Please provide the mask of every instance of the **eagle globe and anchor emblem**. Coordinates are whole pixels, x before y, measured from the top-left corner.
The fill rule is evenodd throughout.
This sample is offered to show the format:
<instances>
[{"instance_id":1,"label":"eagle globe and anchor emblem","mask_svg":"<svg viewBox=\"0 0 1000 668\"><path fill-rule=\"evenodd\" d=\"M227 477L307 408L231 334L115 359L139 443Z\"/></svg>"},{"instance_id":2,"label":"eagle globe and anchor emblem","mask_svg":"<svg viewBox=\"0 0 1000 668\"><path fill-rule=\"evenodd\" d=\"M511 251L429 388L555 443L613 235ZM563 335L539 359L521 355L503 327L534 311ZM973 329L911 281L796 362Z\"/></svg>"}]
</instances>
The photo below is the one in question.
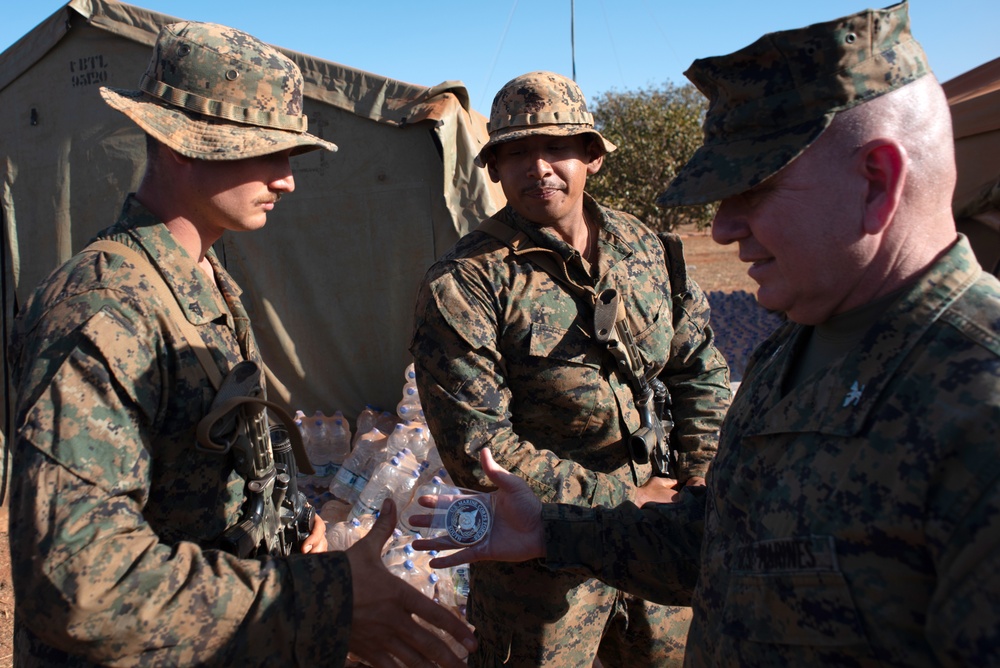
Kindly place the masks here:
<instances>
[{"instance_id":1,"label":"eagle globe and anchor emblem","mask_svg":"<svg viewBox=\"0 0 1000 668\"><path fill-rule=\"evenodd\" d=\"M473 545L481 541L489 532L492 522L491 509L477 496L470 496L457 499L446 509L446 528L451 539L455 542L462 545Z\"/></svg>"}]
</instances>

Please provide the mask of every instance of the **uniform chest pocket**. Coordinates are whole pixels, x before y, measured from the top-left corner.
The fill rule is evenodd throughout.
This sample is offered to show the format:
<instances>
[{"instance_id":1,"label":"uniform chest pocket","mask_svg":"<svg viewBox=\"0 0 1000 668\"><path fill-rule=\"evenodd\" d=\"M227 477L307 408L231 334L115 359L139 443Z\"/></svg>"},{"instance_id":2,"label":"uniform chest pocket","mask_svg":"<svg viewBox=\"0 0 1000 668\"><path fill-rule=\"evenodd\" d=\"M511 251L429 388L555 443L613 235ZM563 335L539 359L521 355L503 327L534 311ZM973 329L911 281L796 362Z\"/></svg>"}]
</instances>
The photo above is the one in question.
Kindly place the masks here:
<instances>
[{"instance_id":1,"label":"uniform chest pocket","mask_svg":"<svg viewBox=\"0 0 1000 668\"><path fill-rule=\"evenodd\" d=\"M658 295L656 299L642 310L634 309L630 312L637 314L630 323L636 345L640 350L644 360L649 365L659 367L666 363L674 332L669 301Z\"/></svg>"},{"instance_id":2,"label":"uniform chest pocket","mask_svg":"<svg viewBox=\"0 0 1000 668\"><path fill-rule=\"evenodd\" d=\"M842 574L836 571L801 571L772 574L751 573L732 573L730 578L723 615L723 622L727 634L760 643L822 647L867 646L867 641L847 583Z\"/></svg>"},{"instance_id":3,"label":"uniform chest pocket","mask_svg":"<svg viewBox=\"0 0 1000 668\"><path fill-rule=\"evenodd\" d=\"M532 322L528 350L531 357L546 358L558 364L570 363L599 368L601 364L601 350L593 339L579 328L564 329L540 322Z\"/></svg>"}]
</instances>

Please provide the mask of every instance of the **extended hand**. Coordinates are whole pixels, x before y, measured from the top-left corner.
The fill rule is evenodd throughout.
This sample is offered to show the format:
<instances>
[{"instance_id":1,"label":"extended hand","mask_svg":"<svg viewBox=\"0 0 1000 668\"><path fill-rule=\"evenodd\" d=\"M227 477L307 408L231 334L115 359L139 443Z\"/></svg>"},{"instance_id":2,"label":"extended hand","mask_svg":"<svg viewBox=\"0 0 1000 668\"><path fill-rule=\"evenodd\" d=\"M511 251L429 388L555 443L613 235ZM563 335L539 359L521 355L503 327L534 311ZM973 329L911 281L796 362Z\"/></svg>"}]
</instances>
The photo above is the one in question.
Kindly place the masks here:
<instances>
[{"instance_id":1,"label":"extended hand","mask_svg":"<svg viewBox=\"0 0 1000 668\"><path fill-rule=\"evenodd\" d=\"M310 534L302 543L301 550L304 553L316 553L325 552L329 549L326 536L326 523L316 512L313 516L313 522Z\"/></svg>"},{"instance_id":2,"label":"extended hand","mask_svg":"<svg viewBox=\"0 0 1000 668\"><path fill-rule=\"evenodd\" d=\"M494 492L493 525L488 536L481 543L434 559L430 562L432 567L439 568L485 560L500 561L524 561L545 556L544 535L541 517L542 504L524 480L508 472L495 463L488 448L483 448L480 452L481 465L488 478L497 486L498 491ZM446 537L415 540L412 547L418 550L451 550L455 547ZM421 497L420 504L429 507L437 507L436 499L432 497Z\"/></svg>"},{"instance_id":3,"label":"extended hand","mask_svg":"<svg viewBox=\"0 0 1000 668\"><path fill-rule=\"evenodd\" d=\"M443 640L415 620L415 615L452 636L470 652L476 644L471 631L462 620L389 572L380 560L381 551L396 525L396 510L390 498L383 503L379 517L369 533L346 552L351 566L353 590L353 615L349 639L349 650L376 668L395 668L399 665L414 666L438 666L465 668L464 658L458 657Z\"/></svg>"}]
</instances>

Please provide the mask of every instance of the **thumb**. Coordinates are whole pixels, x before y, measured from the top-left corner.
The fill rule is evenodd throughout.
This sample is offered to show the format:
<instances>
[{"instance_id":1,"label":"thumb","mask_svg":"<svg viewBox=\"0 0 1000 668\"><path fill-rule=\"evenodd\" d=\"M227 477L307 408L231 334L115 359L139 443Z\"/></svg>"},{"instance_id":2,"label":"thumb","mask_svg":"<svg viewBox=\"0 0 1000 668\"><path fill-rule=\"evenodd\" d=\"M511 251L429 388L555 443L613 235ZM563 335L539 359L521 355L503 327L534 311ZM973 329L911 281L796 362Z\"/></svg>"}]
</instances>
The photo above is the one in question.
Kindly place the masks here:
<instances>
[{"instance_id":1,"label":"thumb","mask_svg":"<svg viewBox=\"0 0 1000 668\"><path fill-rule=\"evenodd\" d=\"M378 516L368 535L379 544L380 548L384 545L391 536L393 531L396 526L396 515L395 504L391 498L387 498L383 502Z\"/></svg>"},{"instance_id":2,"label":"thumb","mask_svg":"<svg viewBox=\"0 0 1000 668\"><path fill-rule=\"evenodd\" d=\"M520 482L521 479L499 466L494 460L488 447L484 447L480 452L480 462L483 469L487 476L497 487L506 491L514 491L511 485L516 481Z\"/></svg>"}]
</instances>

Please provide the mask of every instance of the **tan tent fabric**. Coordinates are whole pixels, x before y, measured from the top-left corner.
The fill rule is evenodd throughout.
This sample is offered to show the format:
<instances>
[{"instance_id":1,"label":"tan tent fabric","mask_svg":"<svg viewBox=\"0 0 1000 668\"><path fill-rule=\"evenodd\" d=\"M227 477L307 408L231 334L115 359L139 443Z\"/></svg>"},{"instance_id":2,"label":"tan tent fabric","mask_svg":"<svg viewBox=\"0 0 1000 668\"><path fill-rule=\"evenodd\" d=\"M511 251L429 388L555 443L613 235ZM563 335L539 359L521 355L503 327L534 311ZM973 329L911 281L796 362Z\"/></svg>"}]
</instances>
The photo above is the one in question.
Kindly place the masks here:
<instances>
[{"instance_id":1,"label":"tan tent fabric","mask_svg":"<svg viewBox=\"0 0 1000 668\"><path fill-rule=\"evenodd\" d=\"M974 69L943 84L952 112L958 170L958 181L953 202L953 207L960 231L969 236L977 257L986 270L1000 277L1000 57Z\"/></svg>"},{"instance_id":2,"label":"tan tent fabric","mask_svg":"<svg viewBox=\"0 0 1000 668\"><path fill-rule=\"evenodd\" d=\"M402 389L416 288L427 267L475 223L496 210L499 200L484 170L475 167L472 160L486 139L485 118L469 109L468 94L460 81L421 87L285 50L304 71L309 131L339 144L338 153L313 152L293 159L297 191L282 200L262 232L226 235L216 250L241 285L266 360L287 390L291 409L341 411L353 419L367 402L394 410ZM124 195L137 187L144 164L144 139L137 127L101 102L98 86L136 87L161 24L178 19L109 0L74 0L0 55L0 192L4 375L3 429L8 430L11 401L6 354L13 315L41 279L117 217Z\"/></svg>"}]
</instances>

